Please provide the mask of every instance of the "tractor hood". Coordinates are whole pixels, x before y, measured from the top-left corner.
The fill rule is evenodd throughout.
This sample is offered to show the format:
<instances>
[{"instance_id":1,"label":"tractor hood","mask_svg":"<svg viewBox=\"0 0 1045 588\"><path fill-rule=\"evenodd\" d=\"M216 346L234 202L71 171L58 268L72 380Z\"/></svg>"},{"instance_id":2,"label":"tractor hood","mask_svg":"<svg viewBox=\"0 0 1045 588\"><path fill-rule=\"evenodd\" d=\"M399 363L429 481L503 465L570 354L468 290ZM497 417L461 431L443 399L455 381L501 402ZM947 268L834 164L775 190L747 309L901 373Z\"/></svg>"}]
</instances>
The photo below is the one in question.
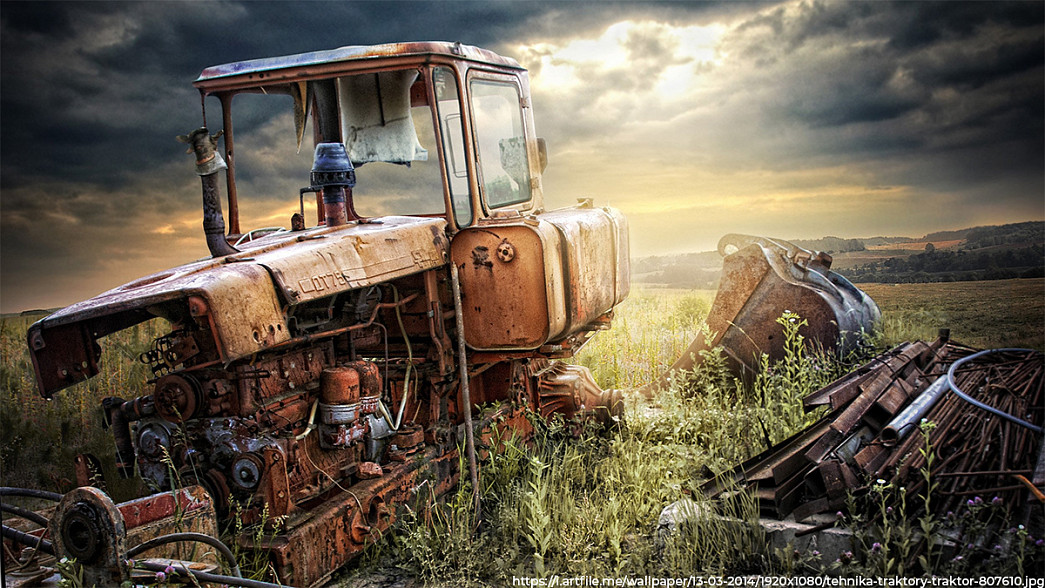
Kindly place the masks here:
<instances>
[{"instance_id":1,"label":"tractor hood","mask_svg":"<svg viewBox=\"0 0 1045 588\"><path fill-rule=\"evenodd\" d=\"M230 363L291 339L284 311L286 307L434 268L446 263L448 247L444 219L408 217L385 217L333 228L324 227L273 234L241 246L241 252L220 258L208 258L147 276L61 310L35 323L29 330L28 339L40 394L49 399L54 392L97 375L100 353L97 339L158 316L174 321L207 315L223 362Z\"/></svg>"}]
</instances>

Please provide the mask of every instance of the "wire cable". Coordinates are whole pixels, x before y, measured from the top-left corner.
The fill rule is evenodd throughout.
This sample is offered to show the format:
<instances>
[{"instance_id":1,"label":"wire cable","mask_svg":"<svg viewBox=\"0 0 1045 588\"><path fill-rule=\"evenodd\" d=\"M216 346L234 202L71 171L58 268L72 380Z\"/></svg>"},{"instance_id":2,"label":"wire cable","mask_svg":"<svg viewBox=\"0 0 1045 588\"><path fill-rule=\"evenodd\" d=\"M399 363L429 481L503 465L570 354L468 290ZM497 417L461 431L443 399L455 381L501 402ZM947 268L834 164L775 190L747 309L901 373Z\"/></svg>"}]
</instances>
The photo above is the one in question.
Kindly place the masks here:
<instances>
[{"instance_id":1,"label":"wire cable","mask_svg":"<svg viewBox=\"0 0 1045 588\"><path fill-rule=\"evenodd\" d=\"M1042 427L1033 424L974 399L962 391L958 386L954 377L956 370L962 365L975 359L989 354L1007 352L1041 353L1033 349L1017 348L999 348L981 351L955 361L947 372L947 382L949 387L958 397L972 405L1013 423L1029 429L1037 433L1043 433Z\"/></svg>"},{"instance_id":2,"label":"wire cable","mask_svg":"<svg viewBox=\"0 0 1045 588\"><path fill-rule=\"evenodd\" d=\"M225 558L229 564L234 576L238 578L242 577L240 568L233 553L230 548L217 538L201 533L187 532L169 534L146 541L127 551L124 559L129 559L147 550L174 542L201 542L217 549Z\"/></svg>"}]
</instances>

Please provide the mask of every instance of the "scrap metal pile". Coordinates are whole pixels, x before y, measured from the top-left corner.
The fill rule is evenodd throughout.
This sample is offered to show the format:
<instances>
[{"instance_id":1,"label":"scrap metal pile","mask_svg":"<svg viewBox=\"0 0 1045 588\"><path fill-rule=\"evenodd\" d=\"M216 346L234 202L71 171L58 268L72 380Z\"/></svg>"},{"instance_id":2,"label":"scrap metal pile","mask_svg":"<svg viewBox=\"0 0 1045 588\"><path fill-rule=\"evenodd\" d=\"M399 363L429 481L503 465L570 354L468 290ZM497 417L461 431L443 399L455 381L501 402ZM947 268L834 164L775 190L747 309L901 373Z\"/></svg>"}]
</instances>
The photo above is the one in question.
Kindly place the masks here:
<instances>
[{"instance_id":1,"label":"scrap metal pile","mask_svg":"<svg viewBox=\"0 0 1045 588\"><path fill-rule=\"evenodd\" d=\"M1043 392L1045 365L1041 351L1001 350L982 352L948 342L944 333L935 343L904 343L804 399L807 411L825 407L829 412L810 427L705 485L705 493L713 497L739 485L755 492L762 515L780 519L793 515L796 521L803 522L820 513L833 513L845 507L848 495L863 491L872 483L905 488L908 497L924 494L926 469L934 485L932 507L936 517L958 511L960 505L980 497L1006 509L1006 519L1028 516L1027 500L1042 501L1042 454ZM926 446L934 459L926 468Z\"/></svg>"}]
</instances>

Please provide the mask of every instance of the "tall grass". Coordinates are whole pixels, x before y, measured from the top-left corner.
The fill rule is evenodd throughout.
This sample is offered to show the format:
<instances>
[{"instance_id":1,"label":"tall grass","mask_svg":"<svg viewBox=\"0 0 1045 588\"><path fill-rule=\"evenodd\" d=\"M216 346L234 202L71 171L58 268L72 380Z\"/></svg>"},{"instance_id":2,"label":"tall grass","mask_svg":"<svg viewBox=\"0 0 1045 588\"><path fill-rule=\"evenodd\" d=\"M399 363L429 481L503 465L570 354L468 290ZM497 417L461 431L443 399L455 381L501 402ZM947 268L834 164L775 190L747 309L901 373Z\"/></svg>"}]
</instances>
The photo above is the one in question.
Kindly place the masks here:
<instances>
[{"instance_id":1,"label":"tall grass","mask_svg":"<svg viewBox=\"0 0 1045 588\"><path fill-rule=\"evenodd\" d=\"M63 492L75 487L73 460L78 453L92 453L101 459L111 494L119 501L134 497L139 489L135 480L121 480L116 473L112 436L102 429L100 405L103 397L112 396L128 399L144 393L145 382L150 377L148 367L136 361L139 354L147 349L153 339L166 331L166 323L157 319L108 336L102 340L102 372L97 377L57 393L51 401L42 399L36 387L34 372L26 341L26 331L36 317L0 318L0 469L5 485L37 488Z\"/></svg>"},{"instance_id":2,"label":"tall grass","mask_svg":"<svg viewBox=\"0 0 1045 588\"><path fill-rule=\"evenodd\" d=\"M696 490L705 481L802 428L818 415L802 412L800 398L845 372L848 364L794 347L787 361L765 366L753 385L744 388L724 371L721 353L706 352L703 364L651 400L626 397L625 422L612 434L588 427L577 437L564 421L535 421L536 435L527 443L509 436L492 446L481 472L482 520L471 509L471 488L464 481L451 496L438 500L421 492L417 502L404 511L392 542L380 542L364 557L367 563L390 562L429 583L503 585L515 577L559 574L611 577L785 571L794 568L768 552L755 521L758 512L753 498L741 492L711 504ZM72 487L72 457L88 451L102 458L111 490L118 501L128 499L139 489L128 483L116 485L111 435L100 427L99 401L106 396L130 398L143 393L149 370L134 359L167 329L161 321L148 322L102 340L103 373L44 402L37 393L24 336L30 318L0 318L0 468L5 484L65 491ZM714 297L711 291L637 289L617 310L613 329L594 338L574 361L589 367L603 388L631 389L651 381L675 361L697 334ZM879 344L889 347L920 332L919 338L932 338L943 319L933 300L898 286L873 294L882 307L887 326L896 319ZM657 527L662 508L682 499L697 512L667 537ZM801 334L801 317L782 317L779 329L795 343ZM966 342L963 324L952 324L952 337ZM988 340L1004 345L1004 331L988 333Z\"/></svg>"},{"instance_id":3,"label":"tall grass","mask_svg":"<svg viewBox=\"0 0 1045 588\"><path fill-rule=\"evenodd\" d=\"M830 356L809 354L802 342L800 316L783 316L778 324L789 345L786 361L766 369L749 387L730 377L720 352L708 352L701 368L674 379L672 387L659 391L652 402L628 395L623 426L612 434L588 424L581 433L560 418L547 421L533 417L535 434L527 444L511 436L489 446L489 456L481 469L482 521L475 518L466 481L445 503L429 497L401 519L393 548L385 556L427 582L461 585L511 585L513 578L563 576L612 577L771 572L781 566L769 551L759 526L757 502L745 492L729 492L723 500L707 501L697 490L703 482L806 426L815 416L803 412L800 399L844 371ZM648 380L685 348L706 315L710 296L640 292L618 316L616 328L588 348L578 361L592 367L605 387L634 387ZM696 515L672 523L673 534L658 528L663 508L679 501Z\"/></svg>"},{"instance_id":4,"label":"tall grass","mask_svg":"<svg viewBox=\"0 0 1045 588\"><path fill-rule=\"evenodd\" d=\"M708 314L715 292L710 290L641 289L634 289L630 296L615 312L612 329L593 338L576 358L576 362L589 368L598 382L605 388L629 389L640 386L654 380L679 358L698 334Z\"/></svg>"}]
</instances>

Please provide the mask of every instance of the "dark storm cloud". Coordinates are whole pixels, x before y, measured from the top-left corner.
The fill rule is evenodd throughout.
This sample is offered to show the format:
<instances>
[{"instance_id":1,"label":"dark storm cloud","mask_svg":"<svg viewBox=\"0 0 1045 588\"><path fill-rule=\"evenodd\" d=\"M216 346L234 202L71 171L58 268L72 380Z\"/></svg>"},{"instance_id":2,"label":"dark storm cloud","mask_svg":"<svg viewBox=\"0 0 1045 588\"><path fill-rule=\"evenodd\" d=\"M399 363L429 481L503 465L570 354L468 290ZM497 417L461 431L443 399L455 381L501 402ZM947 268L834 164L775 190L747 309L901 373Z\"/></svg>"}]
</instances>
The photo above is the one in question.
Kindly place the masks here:
<instances>
[{"instance_id":1,"label":"dark storm cloud","mask_svg":"<svg viewBox=\"0 0 1045 588\"><path fill-rule=\"evenodd\" d=\"M1026 153L1001 171L1040 174L1040 166L1027 165L1042 157L1045 46L1042 3L813 3L770 10L742 24L733 40L739 53L750 58L764 52L765 58L755 58L747 83L763 82L776 96L759 98L760 127L770 129L799 124L818 140L802 141L794 155L844 158L853 153L868 153L905 158L921 153L973 150L984 152L1016 143L1022 145ZM967 159L961 154L945 168L964 168ZM986 177L992 177L1000 170L990 166L975 166Z\"/></svg>"},{"instance_id":2,"label":"dark storm cloud","mask_svg":"<svg viewBox=\"0 0 1045 588\"><path fill-rule=\"evenodd\" d=\"M297 53L346 45L412 40L456 40L496 49L531 33L556 37L602 26L610 15L604 5L576 3L563 8L544 3L443 2L435 4L408 2L197 3L187 2L115 3L3 2L0 6L4 120L2 178L4 188L21 185L38 175L98 183L112 188L134 179L154 158L170 149L169 138L184 132L199 120L191 82L205 66L253 58ZM114 151L121 151L122 170L110 164ZM636 7L626 6L614 16L625 15ZM660 12L677 12L677 7L665 6ZM656 11L656 4L643 9Z\"/></svg>"},{"instance_id":3,"label":"dark storm cloud","mask_svg":"<svg viewBox=\"0 0 1045 588\"><path fill-rule=\"evenodd\" d=\"M204 66L358 44L416 40L459 40L518 58L532 73L538 133L548 138L553 157L548 176L551 195L556 177L585 194L624 179L669 192L699 188L693 169L710 176L767 171L798 182L800 172L834 167L858 170L868 183L956 193L952 214L980 204L984 194L1020 210L1041 209L1045 96L1045 4L1038 2L693 2L206 2L0 2L0 117L0 245L4 310L33 306L33 290L53 293L51 304L64 303L206 252L199 237L199 184L183 146L172 139L201 124L199 96L191 84ZM296 202L296 190L307 178L309 152L287 155L269 148L287 142L286 103L237 110L242 190L268 207ZM622 44L623 62L604 65L597 54L575 69L576 87L543 86L542 67L556 66L556 50L577 39L599 39L612 24L631 20ZM716 59L687 57L671 30L696 24L723 26ZM654 86L684 75L696 79L689 95L659 95ZM212 127L218 107L208 103Z\"/></svg>"},{"instance_id":4,"label":"dark storm cloud","mask_svg":"<svg viewBox=\"0 0 1045 588\"><path fill-rule=\"evenodd\" d=\"M198 237L198 226L184 228L177 219L191 217L199 206L198 185L191 171L191 160L173 137L200 125L199 96L190 84L204 67L234 61L360 44L415 40L457 40L498 50L535 32L549 39L600 28L609 19L638 10L672 16L680 7L668 5L623 6L614 15L598 4L447 2L286 2L1 2L0 7L0 110L4 124L0 142L0 251L2 255L4 308L11 309L68 302L135 277L125 272L154 271L203 253L198 244L187 237ZM240 180L249 195L252 181L267 188L278 186L264 203L296 193L295 186L305 180L299 161L276 158L260 149L242 157L243 162L264 161L269 177L256 177L245 165ZM237 129L245 139L253 135L274 141L270 121L278 108L266 107L238 112ZM124 270L110 272L114 260L122 261ZM47 297L34 302L33 290Z\"/></svg>"}]
</instances>

